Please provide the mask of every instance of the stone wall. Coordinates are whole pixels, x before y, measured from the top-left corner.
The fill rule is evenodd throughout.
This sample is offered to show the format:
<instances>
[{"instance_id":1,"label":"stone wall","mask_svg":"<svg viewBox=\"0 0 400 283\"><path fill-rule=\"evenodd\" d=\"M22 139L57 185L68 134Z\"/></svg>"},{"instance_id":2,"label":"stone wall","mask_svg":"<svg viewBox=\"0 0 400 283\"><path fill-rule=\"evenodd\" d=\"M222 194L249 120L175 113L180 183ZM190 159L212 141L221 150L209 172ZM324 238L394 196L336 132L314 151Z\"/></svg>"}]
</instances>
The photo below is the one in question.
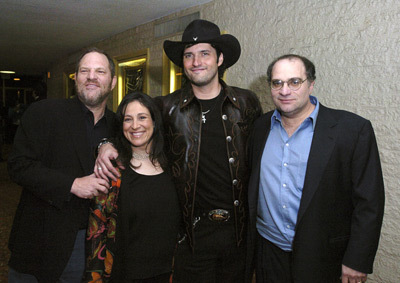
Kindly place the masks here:
<instances>
[{"instance_id":1,"label":"stone wall","mask_svg":"<svg viewBox=\"0 0 400 283\"><path fill-rule=\"evenodd\" d=\"M200 11L200 17L217 23L223 31L237 36L242 46L242 55L238 63L228 70L226 80L228 84L251 89L257 93L265 111L273 108L266 82L266 70L268 65L274 58L287 53L296 53L307 57L316 64L317 78L313 93L325 106L349 110L371 120L375 130L381 157L386 191L386 205L381 240L374 267L374 273L369 278L369 282L400 282L400 142L400 85L397 76L400 70L400 2L396 0L339 0L335 1L313 0L216 0L207 4L189 9L127 31L95 44L115 56L121 55L145 48L150 49L150 87L149 94L153 96L161 94L162 56L162 42L167 38L153 39L153 25L183 15ZM60 72L70 67L72 59L76 59L76 53L72 55L52 68L53 77L48 81L49 97L56 97L63 93L62 75ZM179 40L179 34L167 39Z\"/></svg>"}]
</instances>

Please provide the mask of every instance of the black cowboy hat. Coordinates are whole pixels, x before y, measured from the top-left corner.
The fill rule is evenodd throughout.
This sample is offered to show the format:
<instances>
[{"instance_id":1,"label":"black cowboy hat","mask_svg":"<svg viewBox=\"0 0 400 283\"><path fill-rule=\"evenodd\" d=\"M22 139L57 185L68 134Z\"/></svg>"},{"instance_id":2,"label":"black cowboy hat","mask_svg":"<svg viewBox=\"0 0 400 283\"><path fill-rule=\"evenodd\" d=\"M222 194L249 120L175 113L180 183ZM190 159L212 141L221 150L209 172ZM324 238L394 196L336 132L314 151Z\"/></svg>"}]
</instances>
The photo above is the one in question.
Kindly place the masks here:
<instances>
[{"instance_id":1,"label":"black cowboy hat","mask_svg":"<svg viewBox=\"0 0 400 283\"><path fill-rule=\"evenodd\" d=\"M226 68L228 68L236 63L240 56L241 50L239 41L233 36L229 34L225 34L221 35L219 27L214 23L204 20L199 19L191 22L186 28L182 36L182 41L172 41L166 40L163 45L165 53L172 62L181 67L183 67L183 52L186 46L189 44L208 43L220 49L224 56L224 61Z\"/></svg>"}]
</instances>

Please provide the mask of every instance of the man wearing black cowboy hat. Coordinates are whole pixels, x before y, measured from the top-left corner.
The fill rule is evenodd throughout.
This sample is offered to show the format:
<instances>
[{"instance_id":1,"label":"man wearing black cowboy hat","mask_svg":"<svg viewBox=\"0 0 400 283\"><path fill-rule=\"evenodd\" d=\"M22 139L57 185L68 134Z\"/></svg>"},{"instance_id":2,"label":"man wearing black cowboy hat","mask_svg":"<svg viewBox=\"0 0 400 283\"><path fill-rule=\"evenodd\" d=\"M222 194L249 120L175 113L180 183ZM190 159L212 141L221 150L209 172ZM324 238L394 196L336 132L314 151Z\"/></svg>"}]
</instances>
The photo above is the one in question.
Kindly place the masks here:
<instances>
[{"instance_id":1,"label":"man wearing black cowboy hat","mask_svg":"<svg viewBox=\"0 0 400 283\"><path fill-rule=\"evenodd\" d=\"M227 34L221 35L218 25L204 20L195 20L188 25L183 34L181 42L164 41L164 50L172 62L183 68L189 83L182 88L167 96L158 98L164 117L167 151L167 155L171 164L171 172L174 178L183 214L183 230L176 253L174 269L174 282L243 282L244 278L247 211L247 188L249 174L247 164L246 144L254 120L261 115L262 111L259 101L254 93L248 90L227 86L221 79L225 69L235 64L239 58L241 50L239 42L234 36ZM98 175L112 177L111 172L115 173L103 148L100 152L96 166L104 169Z\"/></svg>"}]
</instances>

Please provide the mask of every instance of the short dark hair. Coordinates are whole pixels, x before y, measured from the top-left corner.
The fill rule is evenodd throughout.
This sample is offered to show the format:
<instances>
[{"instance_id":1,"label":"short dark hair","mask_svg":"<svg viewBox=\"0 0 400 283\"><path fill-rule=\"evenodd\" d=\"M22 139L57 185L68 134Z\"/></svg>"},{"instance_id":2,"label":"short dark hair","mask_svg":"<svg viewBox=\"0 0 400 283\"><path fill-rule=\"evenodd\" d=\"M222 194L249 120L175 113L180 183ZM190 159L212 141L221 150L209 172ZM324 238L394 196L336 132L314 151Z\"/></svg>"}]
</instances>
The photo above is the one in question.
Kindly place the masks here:
<instances>
[{"instance_id":1,"label":"short dark hair","mask_svg":"<svg viewBox=\"0 0 400 283\"><path fill-rule=\"evenodd\" d=\"M218 68L218 76L221 80L226 70L226 68L225 61L223 61L221 65ZM217 58L217 62L218 64L219 57L221 53L223 54L220 48L217 46L213 44L211 46L216 50Z\"/></svg>"},{"instance_id":2,"label":"short dark hair","mask_svg":"<svg viewBox=\"0 0 400 283\"><path fill-rule=\"evenodd\" d=\"M114 62L110 56L104 51L98 48L94 47L90 47L86 49L85 49L80 56L76 64L75 71L76 75L78 73L80 65L82 59L86 54L94 52L99 53L105 56L106 56L107 59L109 63L110 73L111 73L111 77L112 79L115 75L115 66Z\"/></svg>"},{"instance_id":3,"label":"short dark hair","mask_svg":"<svg viewBox=\"0 0 400 283\"><path fill-rule=\"evenodd\" d=\"M227 68L226 69L225 61L223 61L223 62L218 68L218 76L221 80L223 76ZM215 44L211 44L209 43L213 49L214 48L216 51L217 58L217 62L218 64L220 54L222 53L221 49L216 45ZM184 53L186 49L196 44L186 44L183 50L182 57L184 56Z\"/></svg>"},{"instance_id":4,"label":"short dark hair","mask_svg":"<svg viewBox=\"0 0 400 283\"><path fill-rule=\"evenodd\" d=\"M305 66L307 79L311 82L315 81L316 77L315 72L315 67L313 63L308 59L302 56L294 54L287 54L277 58L268 66L267 73L267 77L268 83L270 83L272 78L272 70L275 64L279 61L285 59L291 60L292 59L298 59L302 61L304 65Z\"/></svg>"},{"instance_id":5,"label":"short dark hair","mask_svg":"<svg viewBox=\"0 0 400 283\"><path fill-rule=\"evenodd\" d=\"M127 106L134 101L138 101L149 110L154 126L153 134L150 139L152 143L149 154L151 162L155 165L159 164L165 171L167 168L167 161L163 149L164 145L163 124L161 113L153 98L141 92L133 92L128 94L123 98L116 111L116 118L117 130L115 138L112 140L118 152L118 159L126 168L129 166L133 168L130 161L132 157L132 144L124 137L123 128L124 118Z\"/></svg>"}]
</instances>

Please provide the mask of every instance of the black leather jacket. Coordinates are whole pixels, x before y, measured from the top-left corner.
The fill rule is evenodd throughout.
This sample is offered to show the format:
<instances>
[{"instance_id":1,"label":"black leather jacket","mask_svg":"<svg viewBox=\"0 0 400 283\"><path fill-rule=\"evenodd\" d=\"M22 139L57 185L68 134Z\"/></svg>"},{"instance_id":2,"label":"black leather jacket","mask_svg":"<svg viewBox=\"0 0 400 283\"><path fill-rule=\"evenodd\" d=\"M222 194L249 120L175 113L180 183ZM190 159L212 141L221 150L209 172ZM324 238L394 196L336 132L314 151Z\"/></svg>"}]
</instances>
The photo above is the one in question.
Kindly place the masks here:
<instances>
[{"instance_id":1,"label":"black leather jacket","mask_svg":"<svg viewBox=\"0 0 400 283\"><path fill-rule=\"evenodd\" d=\"M174 178L182 211L185 231L193 248L194 244L193 231L194 209L201 138L202 117L200 104L194 95L190 83L187 86L164 97L160 97L158 101L161 105L165 128L167 151L167 155L171 165L171 172ZM241 243L245 234L248 214L247 199L247 190L249 175L247 163L247 142L253 123L262 113L260 102L254 93L248 90L228 86L220 80L225 96L221 110L221 117L225 131L227 151L232 183L232 210L234 214L236 232L237 246Z\"/></svg>"}]
</instances>

